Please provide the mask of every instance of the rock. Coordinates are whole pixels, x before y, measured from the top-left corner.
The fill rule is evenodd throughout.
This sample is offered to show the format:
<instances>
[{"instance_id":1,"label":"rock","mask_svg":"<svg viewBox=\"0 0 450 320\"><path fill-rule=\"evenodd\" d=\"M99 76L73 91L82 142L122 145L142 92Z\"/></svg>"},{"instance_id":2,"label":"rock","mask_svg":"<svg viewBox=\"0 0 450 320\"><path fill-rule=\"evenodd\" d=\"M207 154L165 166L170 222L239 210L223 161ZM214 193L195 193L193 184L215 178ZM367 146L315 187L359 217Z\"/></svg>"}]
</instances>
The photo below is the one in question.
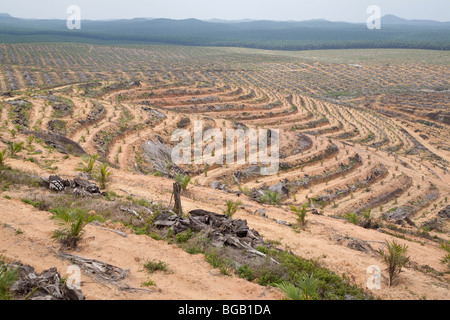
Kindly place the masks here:
<instances>
[{"instance_id":1,"label":"rock","mask_svg":"<svg viewBox=\"0 0 450 320\"><path fill-rule=\"evenodd\" d=\"M293 225L288 223L288 222L281 220L276 220L277 223L283 225L287 226L291 226Z\"/></svg>"},{"instance_id":2,"label":"rock","mask_svg":"<svg viewBox=\"0 0 450 320\"><path fill-rule=\"evenodd\" d=\"M225 184L222 183L218 181L213 181L211 185L211 188L219 190L224 190L225 188Z\"/></svg>"},{"instance_id":3,"label":"rock","mask_svg":"<svg viewBox=\"0 0 450 320\"><path fill-rule=\"evenodd\" d=\"M259 215L264 218L268 218L266 214L266 209L264 208L260 208L256 210L255 213L255 214Z\"/></svg>"},{"instance_id":4,"label":"rock","mask_svg":"<svg viewBox=\"0 0 450 320\"><path fill-rule=\"evenodd\" d=\"M402 207L398 207L395 211L385 213L386 218L390 220L395 220L399 221L400 220L404 220L407 216L408 215Z\"/></svg>"},{"instance_id":5,"label":"rock","mask_svg":"<svg viewBox=\"0 0 450 320\"><path fill-rule=\"evenodd\" d=\"M237 184L238 184L242 183L240 182L250 177L255 176L260 174L260 167L257 165L253 165L249 167L244 169L241 171L235 171L233 174L233 176Z\"/></svg>"},{"instance_id":6,"label":"rock","mask_svg":"<svg viewBox=\"0 0 450 320\"><path fill-rule=\"evenodd\" d=\"M358 225L366 229L375 229L375 230L379 228L379 227L378 223L374 222L370 219L369 220L365 220L361 221Z\"/></svg>"},{"instance_id":7,"label":"rock","mask_svg":"<svg viewBox=\"0 0 450 320\"><path fill-rule=\"evenodd\" d=\"M177 124L177 128L180 129L186 128L190 123L191 122L189 118L185 117L181 119Z\"/></svg>"},{"instance_id":8,"label":"rock","mask_svg":"<svg viewBox=\"0 0 450 320\"><path fill-rule=\"evenodd\" d=\"M445 219L449 219L450 217L450 205L446 205L448 206L443 209L439 211L438 216Z\"/></svg>"},{"instance_id":9,"label":"rock","mask_svg":"<svg viewBox=\"0 0 450 320\"><path fill-rule=\"evenodd\" d=\"M269 190L277 193L283 196L287 196L289 194L289 190L287 186L286 182L281 182L277 184L269 187Z\"/></svg>"},{"instance_id":10,"label":"rock","mask_svg":"<svg viewBox=\"0 0 450 320\"><path fill-rule=\"evenodd\" d=\"M28 131L27 130L22 132L27 135L33 135L34 137L45 141L46 144L55 148L59 152L65 154L73 154L77 156L85 155L86 153L82 147L77 143L71 140L64 136L54 132L47 132L49 133L44 132Z\"/></svg>"},{"instance_id":11,"label":"rock","mask_svg":"<svg viewBox=\"0 0 450 320\"><path fill-rule=\"evenodd\" d=\"M155 117L161 119L165 119L166 117L167 116L163 113L154 109L147 107L142 107L143 110L147 112L150 116Z\"/></svg>"}]
</instances>

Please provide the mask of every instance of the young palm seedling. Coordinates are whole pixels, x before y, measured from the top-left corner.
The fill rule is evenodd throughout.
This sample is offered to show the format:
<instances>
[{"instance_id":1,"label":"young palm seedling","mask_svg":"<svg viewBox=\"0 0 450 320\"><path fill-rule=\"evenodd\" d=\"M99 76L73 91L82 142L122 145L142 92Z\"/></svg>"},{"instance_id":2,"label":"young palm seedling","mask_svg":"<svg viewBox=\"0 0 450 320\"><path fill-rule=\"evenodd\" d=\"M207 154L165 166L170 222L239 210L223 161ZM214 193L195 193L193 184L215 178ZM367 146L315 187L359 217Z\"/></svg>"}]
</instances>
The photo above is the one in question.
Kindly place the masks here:
<instances>
[{"instance_id":1,"label":"young palm seedling","mask_svg":"<svg viewBox=\"0 0 450 320\"><path fill-rule=\"evenodd\" d=\"M60 242L64 247L69 248L76 248L83 235L85 226L97 218L84 212L77 210L73 210L65 208L60 208L52 210L53 214L52 219L58 220L56 221L61 227L61 229L55 230L52 237L54 240Z\"/></svg>"},{"instance_id":2,"label":"young palm seedling","mask_svg":"<svg viewBox=\"0 0 450 320\"><path fill-rule=\"evenodd\" d=\"M186 190L189 183L191 179L188 175L177 174L175 179L180 185L183 191L185 191Z\"/></svg>"},{"instance_id":3,"label":"young palm seedling","mask_svg":"<svg viewBox=\"0 0 450 320\"><path fill-rule=\"evenodd\" d=\"M359 221L359 218L357 214L355 213L353 213L347 212L345 216L345 219L351 223L357 225L358 225Z\"/></svg>"},{"instance_id":4,"label":"young palm seedling","mask_svg":"<svg viewBox=\"0 0 450 320\"><path fill-rule=\"evenodd\" d=\"M260 196L260 202L263 203L268 203L274 205L280 204L281 196L278 192L267 190L264 195Z\"/></svg>"},{"instance_id":5,"label":"young palm seedling","mask_svg":"<svg viewBox=\"0 0 450 320\"><path fill-rule=\"evenodd\" d=\"M23 149L24 142L17 143L15 142L8 142L8 149L11 157L15 157L17 153L21 152Z\"/></svg>"},{"instance_id":6,"label":"young palm seedling","mask_svg":"<svg viewBox=\"0 0 450 320\"><path fill-rule=\"evenodd\" d=\"M98 167L95 178L99 182L101 190L106 188L106 184L109 180L111 175L112 175L112 172L109 171L109 165L106 163L105 163Z\"/></svg>"},{"instance_id":7,"label":"young palm seedling","mask_svg":"<svg viewBox=\"0 0 450 320\"><path fill-rule=\"evenodd\" d=\"M407 252L408 246L406 245L401 245L397 243L393 240L392 242L386 241L386 245L387 251L382 248L378 251L382 257L384 262L388 265L389 279L389 286L392 286L398 275L403 267L410 261L410 257L407 256Z\"/></svg>"},{"instance_id":8,"label":"young palm seedling","mask_svg":"<svg viewBox=\"0 0 450 320\"><path fill-rule=\"evenodd\" d=\"M98 155L95 155L88 158L88 159L83 162L80 162L77 169L75 170L79 171L84 172L88 174L92 174L93 173L96 161L98 159Z\"/></svg>"},{"instance_id":9,"label":"young palm seedling","mask_svg":"<svg viewBox=\"0 0 450 320\"><path fill-rule=\"evenodd\" d=\"M226 209L222 212L229 217L232 217L237 211L240 205L242 205L242 203L241 201L237 201L235 202L231 200L227 200L226 207Z\"/></svg>"},{"instance_id":10,"label":"young palm seedling","mask_svg":"<svg viewBox=\"0 0 450 320\"><path fill-rule=\"evenodd\" d=\"M5 165L5 160L8 158L7 149L3 149L5 150L0 151L0 169L4 167Z\"/></svg>"},{"instance_id":11,"label":"young palm seedling","mask_svg":"<svg viewBox=\"0 0 450 320\"><path fill-rule=\"evenodd\" d=\"M303 278L298 284L298 287L291 283L285 282L276 285L284 292L286 298L292 300L312 300L317 293L317 290L319 285L319 281L311 274L310 276L306 275Z\"/></svg>"},{"instance_id":12,"label":"young palm seedling","mask_svg":"<svg viewBox=\"0 0 450 320\"><path fill-rule=\"evenodd\" d=\"M306 219L307 209L308 204L304 203L301 208L296 207L292 205L290 205L290 209L297 215L297 220L300 226L304 226L306 224L305 217Z\"/></svg>"},{"instance_id":13,"label":"young palm seedling","mask_svg":"<svg viewBox=\"0 0 450 320\"><path fill-rule=\"evenodd\" d=\"M446 264L449 271L450 269L450 247L449 243L444 243L446 244L441 244L441 248L446 251L446 255L440 260L441 264Z\"/></svg>"},{"instance_id":14,"label":"young palm seedling","mask_svg":"<svg viewBox=\"0 0 450 320\"><path fill-rule=\"evenodd\" d=\"M0 258L0 300L10 300L12 297L10 291L10 287L16 282L18 278L18 274L16 269L11 269L9 265L1 260L1 256Z\"/></svg>"}]
</instances>

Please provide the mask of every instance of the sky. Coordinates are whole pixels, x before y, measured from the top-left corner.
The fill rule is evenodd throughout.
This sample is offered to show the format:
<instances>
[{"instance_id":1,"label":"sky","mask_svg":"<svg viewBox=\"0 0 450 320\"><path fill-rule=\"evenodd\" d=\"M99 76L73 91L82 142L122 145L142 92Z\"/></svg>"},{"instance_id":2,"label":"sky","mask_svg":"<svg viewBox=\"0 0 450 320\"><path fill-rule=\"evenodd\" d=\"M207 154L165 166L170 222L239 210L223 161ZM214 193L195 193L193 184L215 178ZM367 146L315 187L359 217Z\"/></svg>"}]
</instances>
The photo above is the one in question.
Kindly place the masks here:
<instances>
[{"instance_id":1,"label":"sky","mask_svg":"<svg viewBox=\"0 0 450 320\"><path fill-rule=\"evenodd\" d=\"M158 0L19 0L0 0L0 13L8 13L15 17L24 18L49 19L66 19L71 15L66 12L70 5L80 6L82 19L96 20L117 19L128 19L144 17L149 18L161 18L182 19L193 18L205 20L212 19L237 20L245 19L260 20L292 20L299 21L313 19L324 19L332 21L365 22L370 15L366 12L369 5L378 5L381 10L381 15L392 14L408 19L425 19L443 21L450 21L450 0Z\"/></svg>"}]
</instances>

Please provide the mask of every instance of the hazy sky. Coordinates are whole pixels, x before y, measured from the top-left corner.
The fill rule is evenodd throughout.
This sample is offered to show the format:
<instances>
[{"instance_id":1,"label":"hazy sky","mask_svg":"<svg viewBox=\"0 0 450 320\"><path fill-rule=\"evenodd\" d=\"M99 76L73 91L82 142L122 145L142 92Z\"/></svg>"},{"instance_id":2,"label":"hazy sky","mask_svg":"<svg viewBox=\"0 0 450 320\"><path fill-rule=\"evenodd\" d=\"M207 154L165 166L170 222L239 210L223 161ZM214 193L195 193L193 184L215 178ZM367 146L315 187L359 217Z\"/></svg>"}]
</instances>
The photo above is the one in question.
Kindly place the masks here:
<instances>
[{"instance_id":1,"label":"hazy sky","mask_svg":"<svg viewBox=\"0 0 450 320\"><path fill-rule=\"evenodd\" d=\"M0 12L9 13L15 17L32 18L48 18L65 19L69 16L66 12L68 5L78 5L81 9L82 19L127 19L141 17L184 19L188 18L207 19L213 18L230 20L243 19L292 20L325 19L335 21L365 22L369 16L366 12L368 5L378 5L381 9L381 15L392 14L409 19L430 19L442 21L450 21L450 0L157 0L19 0L0 0Z\"/></svg>"}]
</instances>

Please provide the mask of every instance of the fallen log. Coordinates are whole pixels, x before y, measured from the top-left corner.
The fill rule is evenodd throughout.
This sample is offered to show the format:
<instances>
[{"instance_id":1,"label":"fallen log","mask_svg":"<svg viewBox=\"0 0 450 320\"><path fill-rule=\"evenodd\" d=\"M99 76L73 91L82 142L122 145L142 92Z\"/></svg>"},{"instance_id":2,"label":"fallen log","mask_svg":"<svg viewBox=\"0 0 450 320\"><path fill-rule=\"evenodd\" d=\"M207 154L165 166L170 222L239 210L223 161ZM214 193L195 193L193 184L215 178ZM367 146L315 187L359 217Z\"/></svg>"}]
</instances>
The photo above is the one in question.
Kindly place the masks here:
<instances>
[{"instance_id":1,"label":"fallen log","mask_svg":"<svg viewBox=\"0 0 450 320\"><path fill-rule=\"evenodd\" d=\"M96 280L101 283L110 283L119 286L119 282L124 279L129 275L129 270L123 269L97 260L86 258L63 252L59 252L58 255L62 259L70 261L74 264L80 266L83 271L92 276Z\"/></svg>"},{"instance_id":2,"label":"fallen log","mask_svg":"<svg viewBox=\"0 0 450 320\"><path fill-rule=\"evenodd\" d=\"M144 220L141 215L138 214L135 210L121 206L120 205L120 210L131 213L134 215L139 218L139 220L143 221Z\"/></svg>"}]
</instances>

